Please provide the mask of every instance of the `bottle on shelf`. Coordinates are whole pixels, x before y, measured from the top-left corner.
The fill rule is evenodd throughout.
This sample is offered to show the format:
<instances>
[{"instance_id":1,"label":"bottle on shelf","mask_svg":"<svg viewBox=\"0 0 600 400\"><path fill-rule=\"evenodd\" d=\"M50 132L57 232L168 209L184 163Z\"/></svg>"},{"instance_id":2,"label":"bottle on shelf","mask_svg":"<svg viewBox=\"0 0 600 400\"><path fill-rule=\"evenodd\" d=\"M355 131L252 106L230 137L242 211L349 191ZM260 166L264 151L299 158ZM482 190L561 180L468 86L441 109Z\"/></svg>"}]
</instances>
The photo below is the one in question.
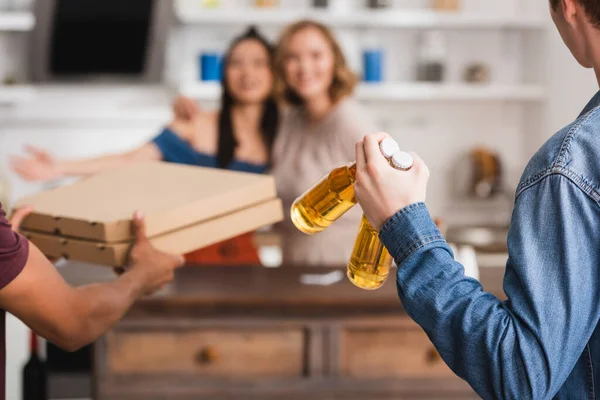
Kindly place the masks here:
<instances>
[{"instance_id":1,"label":"bottle on shelf","mask_svg":"<svg viewBox=\"0 0 600 400\"><path fill-rule=\"evenodd\" d=\"M202 0L202 7L207 8L215 8L220 6L221 5L221 1L219 0Z\"/></svg>"},{"instance_id":2,"label":"bottle on shelf","mask_svg":"<svg viewBox=\"0 0 600 400\"><path fill-rule=\"evenodd\" d=\"M433 7L435 10L442 11L457 11L460 7L460 0L433 0Z\"/></svg>"},{"instance_id":3,"label":"bottle on shelf","mask_svg":"<svg viewBox=\"0 0 600 400\"><path fill-rule=\"evenodd\" d=\"M363 47L363 81L370 83L378 83L383 81L384 79L385 50L381 44L381 39L376 32L370 31L366 31L361 39Z\"/></svg>"},{"instance_id":4,"label":"bottle on shelf","mask_svg":"<svg viewBox=\"0 0 600 400\"><path fill-rule=\"evenodd\" d=\"M427 82L442 82L445 78L445 69L447 51L446 46L446 39L443 33L439 31L429 31L422 34L421 38L417 63L417 80Z\"/></svg>"},{"instance_id":5,"label":"bottle on shelf","mask_svg":"<svg viewBox=\"0 0 600 400\"><path fill-rule=\"evenodd\" d=\"M373 9L386 8L390 7L392 1L388 0L367 0L367 5L368 7Z\"/></svg>"},{"instance_id":6,"label":"bottle on shelf","mask_svg":"<svg viewBox=\"0 0 600 400\"><path fill-rule=\"evenodd\" d=\"M329 1L327 0L313 0L313 7L316 8L327 8L329 5Z\"/></svg>"},{"instance_id":7,"label":"bottle on shelf","mask_svg":"<svg viewBox=\"0 0 600 400\"><path fill-rule=\"evenodd\" d=\"M39 352L39 344L37 335L32 330L30 333L30 358L23 368L22 395L24 400L47 400L47 374L45 362L41 358Z\"/></svg>"},{"instance_id":8,"label":"bottle on shelf","mask_svg":"<svg viewBox=\"0 0 600 400\"><path fill-rule=\"evenodd\" d=\"M277 0L256 0L255 4L258 7L266 8L278 6L279 5L279 1Z\"/></svg>"},{"instance_id":9,"label":"bottle on shelf","mask_svg":"<svg viewBox=\"0 0 600 400\"><path fill-rule=\"evenodd\" d=\"M294 202L291 209L291 218L297 229L307 234L315 234L324 230L349 210L357 203L354 193L354 187L356 171L356 163L341 166L333 170ZM363 289L372 290L381 287L388 277L392 262L391 257L379 239L377 232L363 215L355 244L348 267L347 276L352 283ZM411 168L405 157L406 153L400 152L398 144L392 139L386 138L380 144L380 149L382 153L395 168L404 169Z\"/></svg>"}]
</instances>

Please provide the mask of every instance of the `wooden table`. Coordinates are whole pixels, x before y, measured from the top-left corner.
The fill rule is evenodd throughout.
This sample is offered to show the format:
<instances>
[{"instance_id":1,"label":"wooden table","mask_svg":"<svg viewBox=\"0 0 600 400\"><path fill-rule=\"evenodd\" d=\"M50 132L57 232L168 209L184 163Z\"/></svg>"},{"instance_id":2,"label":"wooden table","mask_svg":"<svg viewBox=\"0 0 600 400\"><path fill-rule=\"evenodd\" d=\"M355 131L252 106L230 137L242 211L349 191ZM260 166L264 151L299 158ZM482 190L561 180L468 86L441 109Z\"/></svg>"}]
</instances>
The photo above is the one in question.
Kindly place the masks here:
<instances>
[{"instance_id":1,"label":"wooden table","mask_svg":"<svg viewBox=\"0 0 600 400\"><path fill-rule=\"evenodd\" d=\"M95 347L95 399L342 399L414 399L477 398L468 386L447 368L422 330L406 316L398 299L394 282L390 280L382 289L371 292L357 289L345 279L330 286L311 286L300 283L300 275L326 273L333 269L285 267L272 269L257 267L188 267L179 271L173 284L160 294L139 301L125 318L111 331L98 341ZM109 279L111 271L101 268L83 274L82 269L68 268L61 272L73 284ZM486 290L502 297L502 268L481 269L481 280Z\"/></svg>"}]
</instances>

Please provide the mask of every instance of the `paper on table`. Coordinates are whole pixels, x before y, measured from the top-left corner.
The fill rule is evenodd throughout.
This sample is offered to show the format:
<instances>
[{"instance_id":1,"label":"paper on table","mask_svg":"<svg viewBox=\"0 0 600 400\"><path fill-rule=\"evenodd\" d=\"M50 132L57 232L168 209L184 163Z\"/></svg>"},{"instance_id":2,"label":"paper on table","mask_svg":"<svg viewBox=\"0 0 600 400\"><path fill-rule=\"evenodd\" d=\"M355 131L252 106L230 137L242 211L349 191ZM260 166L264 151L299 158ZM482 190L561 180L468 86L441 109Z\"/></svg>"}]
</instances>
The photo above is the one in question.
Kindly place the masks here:
<instances>
[{"instance_id":1,"label":"paper on table","mask_svg":"<svg viewBox=\"0 0 600 400\"><path fill-rule=\"evenodd\" d=\"M300 280L302 284L309 285L329 286L339 282L344 278L344 275L341 271L337 270L326 274L305 274L301 275Z\"/></svg>"}]
</instances>

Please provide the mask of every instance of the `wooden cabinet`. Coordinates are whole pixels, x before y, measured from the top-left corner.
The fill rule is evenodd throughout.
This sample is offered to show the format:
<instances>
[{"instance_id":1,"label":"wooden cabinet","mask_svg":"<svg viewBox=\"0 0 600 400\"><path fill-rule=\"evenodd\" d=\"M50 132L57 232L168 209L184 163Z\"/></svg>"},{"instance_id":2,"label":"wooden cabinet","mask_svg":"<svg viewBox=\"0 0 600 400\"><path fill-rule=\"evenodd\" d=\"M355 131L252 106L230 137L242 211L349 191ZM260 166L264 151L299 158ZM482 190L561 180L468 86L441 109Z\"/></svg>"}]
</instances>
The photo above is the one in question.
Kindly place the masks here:
<instances>
[{"instance_id":1,"label":"wooden cabinet","mask_svg":"<svg viewBox=\"0 0 600 400\"><path fill-rule=\"evenodd\" d=\"M444 362L424 332L416 324L406 321L406 323L399 327L380 325L375 324L368 327L346 329L341 337L342 349L342 358L341 369L344 376L355 379L405 378L409 379L424 378L450 378L454 375Z\"/></svg>"},{"instance_id":2,"label":"wooden cabinet","mask_svg":"<svg viewBox=\"0 0 600 400\"><path fill-rule=\"evenodd\" d=\"M282 330L252 329L233 327L226 329L169 329L146 331L113 331L107 335L107 368L116 375L143 374L151 380L153 376L167 374L178 374L212 378L225 378L231 380L248 380L268 378L301 377L304 371L304 333L300 330Z\"/></svg>"},{"instance_id":3,"label":"wooden cabinet","mask_svg":"<svg viewBox=\"0 0 600 400\"><path fill-rule=\"evenodd\" d=\"M160 295L140 301L114 329L98 341L95 347L95 398L99 400L135 400L270 399L352 400L379 399L474 399L478 398L466 383L454 375L443 361L422 329L406 316L397 297L395 285L389 283L378 291L361 291L345 280L330 286L307 286L300 283L300 274L326 271L313 268L283 267L277 269L224 267L218 268L199 267L180 269L173 285ZM503 270L482 271L483 286L498 296Z\"/></svg>"}]
</instances>

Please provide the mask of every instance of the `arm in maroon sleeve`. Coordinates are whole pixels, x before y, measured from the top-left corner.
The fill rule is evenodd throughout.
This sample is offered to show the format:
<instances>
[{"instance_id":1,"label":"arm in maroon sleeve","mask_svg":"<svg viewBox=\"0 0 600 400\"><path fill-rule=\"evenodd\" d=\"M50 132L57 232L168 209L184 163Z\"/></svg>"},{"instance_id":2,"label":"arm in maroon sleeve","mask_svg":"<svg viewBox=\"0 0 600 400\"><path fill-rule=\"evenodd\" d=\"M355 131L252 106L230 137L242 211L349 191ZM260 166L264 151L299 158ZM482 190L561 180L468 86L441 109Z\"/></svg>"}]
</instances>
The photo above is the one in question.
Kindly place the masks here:
<instances>
[{"instance_id":1,"label":"arm in maroon sleeve","mask_svg":"<svg viewBox=\"0 0 600 400\"><path fill-rule=\"evenodd\" d=\"M14 280L22 271L27 261L29 252L29 243L24 237L14 232L6 219L4 211L0 208L0 289L2 289Z\"/></svg>"},{"instance_id":2,"label":"arm in maroon sleeve","mask_svg":"<svg viewBox=\"0 0 600 400\"><path fill-rule=\"evenodd\" d=\"M75 350L93 341L111 327L122 317L137 298L146 293L156 290L165 283L172 279L173 269L178 265L180 258L158 252L149 243L145 236L143 222L138 221L138 239L132 253L133 264L128 271L112 282L84 286L75 288L68 285L47 258L33 245L20 235L14 233L6 220L4 212L0 210L0 308L13 314L41 336L67 350Z\"/></svg>"}]
</instances>

